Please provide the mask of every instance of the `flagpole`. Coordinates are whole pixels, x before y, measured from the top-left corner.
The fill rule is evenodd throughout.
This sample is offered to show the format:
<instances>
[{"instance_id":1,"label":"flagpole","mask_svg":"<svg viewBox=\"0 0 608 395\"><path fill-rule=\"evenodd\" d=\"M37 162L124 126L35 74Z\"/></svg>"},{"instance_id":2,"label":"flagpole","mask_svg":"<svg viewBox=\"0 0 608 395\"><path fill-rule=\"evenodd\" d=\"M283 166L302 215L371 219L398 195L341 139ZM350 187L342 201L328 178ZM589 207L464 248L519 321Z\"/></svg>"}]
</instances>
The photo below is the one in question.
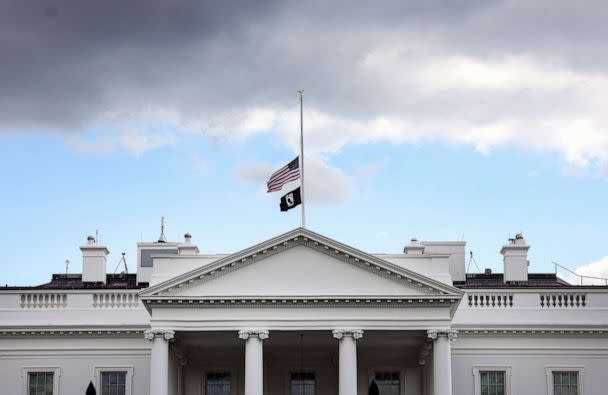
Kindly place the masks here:
<instances>
[{"instance_id":1,"label":"flagpole","mask_svg":"<svg viewBox=\"0 0 608 395\"><path fill-rule=\"evenodd\" d=\"M301 227L305 229L305 193L304 189L305 185L304 172L304 146L303 123L303 91L302 89L298 91L300 99L300 161L301 183Z\"/></svg>"}]
</instances>

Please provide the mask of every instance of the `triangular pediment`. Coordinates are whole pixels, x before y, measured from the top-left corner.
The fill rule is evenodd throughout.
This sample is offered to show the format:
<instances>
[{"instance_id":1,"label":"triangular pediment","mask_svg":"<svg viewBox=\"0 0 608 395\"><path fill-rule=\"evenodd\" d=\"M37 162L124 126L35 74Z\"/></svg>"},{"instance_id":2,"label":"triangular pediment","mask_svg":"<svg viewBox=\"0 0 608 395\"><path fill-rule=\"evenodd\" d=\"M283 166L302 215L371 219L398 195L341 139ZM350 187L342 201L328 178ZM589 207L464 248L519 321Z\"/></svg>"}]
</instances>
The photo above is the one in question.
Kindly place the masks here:
<instances>
[{"instance_id":1,"label":"triangular pediment","mask_svg":"<svg viewBox=\"0 0 608 395\"><path fill-rule=\"evenodd\" d=\"M433 297L460 298L461 293L458 289L403 268L310 231L300 228L290 232L149 288L140 293L142 299L195 299L199 298L294 297L304 298L343 297L363 298L382 297L413 297L424 298Z\"/></svg>"}]
</instances>

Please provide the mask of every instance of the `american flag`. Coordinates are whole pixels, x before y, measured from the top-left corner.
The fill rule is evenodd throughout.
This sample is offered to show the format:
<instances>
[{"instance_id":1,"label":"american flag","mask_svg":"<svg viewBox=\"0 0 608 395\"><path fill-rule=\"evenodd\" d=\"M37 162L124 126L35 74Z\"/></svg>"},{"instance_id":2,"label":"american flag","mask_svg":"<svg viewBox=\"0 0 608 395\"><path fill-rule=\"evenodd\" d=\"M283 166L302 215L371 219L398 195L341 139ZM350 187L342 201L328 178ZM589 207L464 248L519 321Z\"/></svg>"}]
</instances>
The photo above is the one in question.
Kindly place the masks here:
<instances>
[{"instance_id":1,"label":"american flag","mask_svg":"<svg viewBox=\"0 0 608 395\"><path fill-rule=\"evenodd\" d=\"M267 183L268 191L266 192L272 192L277 191L282 189L283 185L291 181L297 180L300 176L299 161L299 157L297 157L280 169L273 173Z\"/></svg>"}]
</instances>

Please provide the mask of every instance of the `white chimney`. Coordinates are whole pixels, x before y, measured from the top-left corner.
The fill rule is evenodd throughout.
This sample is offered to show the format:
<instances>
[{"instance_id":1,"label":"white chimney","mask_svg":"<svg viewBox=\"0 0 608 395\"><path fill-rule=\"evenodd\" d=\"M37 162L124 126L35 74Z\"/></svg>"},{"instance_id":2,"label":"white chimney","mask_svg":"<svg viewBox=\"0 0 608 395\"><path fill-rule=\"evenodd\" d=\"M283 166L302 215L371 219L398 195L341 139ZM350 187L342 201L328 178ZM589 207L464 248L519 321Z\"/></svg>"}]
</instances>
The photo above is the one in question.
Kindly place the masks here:
<instances>
[{"instance_id":1,"label":"white chimney","mask_svg":"<svg viewBox=\"0 0 608 395\"><path fill-rule=\"evenodd\" d=\"M105 284L106 280L106 266L107 260L106 258L110 251L104 246L98 245L94 236L87 236L87 245L81 246L80 248L82 252L83 259L82 282L100 282Z\"/></svg>"},{"instance_id":2,"label":"white chimney","mask_svg":"<svg viewBox=\"0 0 608 395\"><path fill-rule=\"evenodd\" d=\"M190 233L186 233L184 236L184 241L183 243L178 245L178 254L183 255L197 255L199 252L198 247L194 244L192 244L191 239L192 237Z\"/></svg>"},{"instance_id":3,"label":"white chimney","mask_svg":"<svg viewBox=\"0 0 608 395\"><path fill-rule=\"evenodd\" d=\"M424 252L425 247L414 237L412 237L409 244L404 247L404 253L408 255L422 255Z\"/></svg>"},{"instance_id":4,"label":"white chimney","mask_svg":"<svg viewBox=\"0 0 608 395\"><path fill-rule=\"evenodd\" d=\"M528 269L529 263L527 254L530 246L526 244L525 240L522 234L518 234L513 238L509 239L507 244L502 247L501 252L503 256L504 268L504 282L523 282L528 281Z\"/></svg>"}]
</instances>

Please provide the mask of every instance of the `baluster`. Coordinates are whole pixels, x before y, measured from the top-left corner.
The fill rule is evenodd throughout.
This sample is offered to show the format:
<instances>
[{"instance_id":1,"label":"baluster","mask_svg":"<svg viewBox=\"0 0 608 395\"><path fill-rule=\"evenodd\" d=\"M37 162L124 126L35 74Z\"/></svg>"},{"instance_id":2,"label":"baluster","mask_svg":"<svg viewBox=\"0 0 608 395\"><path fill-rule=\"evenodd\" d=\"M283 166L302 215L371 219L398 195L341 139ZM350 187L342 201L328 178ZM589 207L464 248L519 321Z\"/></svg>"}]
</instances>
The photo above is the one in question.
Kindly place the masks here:
<instances>
[{"instance_id":1,"label":"baluster","mask_svg":"<svg viewBox=\"0 0 608 395\"><path fill-rule=\"evenodd\" d=\"M582 306L585 307L586 305L586 294L582 294L581 296L582 300Z\"/></svg>"},{"instance_id":2,"label":"baluster","mask_svg":"<svg viewBox=\"0 0 608 395\"><path fill-rule=\"evenodd\" d=\"M544 307L545 295L541 293L540 296L541 307Z\"/></svg>"},{"instance_id":3,"label":"baluster","mask_svg":"<svg viewBox=\"0 0 608 395\"><path fill-rule=\"evenodd\" d=\"M509 304L511 308L513 305L513 295L511 294L509 294Z\"/></svg>"}]
</instances>

